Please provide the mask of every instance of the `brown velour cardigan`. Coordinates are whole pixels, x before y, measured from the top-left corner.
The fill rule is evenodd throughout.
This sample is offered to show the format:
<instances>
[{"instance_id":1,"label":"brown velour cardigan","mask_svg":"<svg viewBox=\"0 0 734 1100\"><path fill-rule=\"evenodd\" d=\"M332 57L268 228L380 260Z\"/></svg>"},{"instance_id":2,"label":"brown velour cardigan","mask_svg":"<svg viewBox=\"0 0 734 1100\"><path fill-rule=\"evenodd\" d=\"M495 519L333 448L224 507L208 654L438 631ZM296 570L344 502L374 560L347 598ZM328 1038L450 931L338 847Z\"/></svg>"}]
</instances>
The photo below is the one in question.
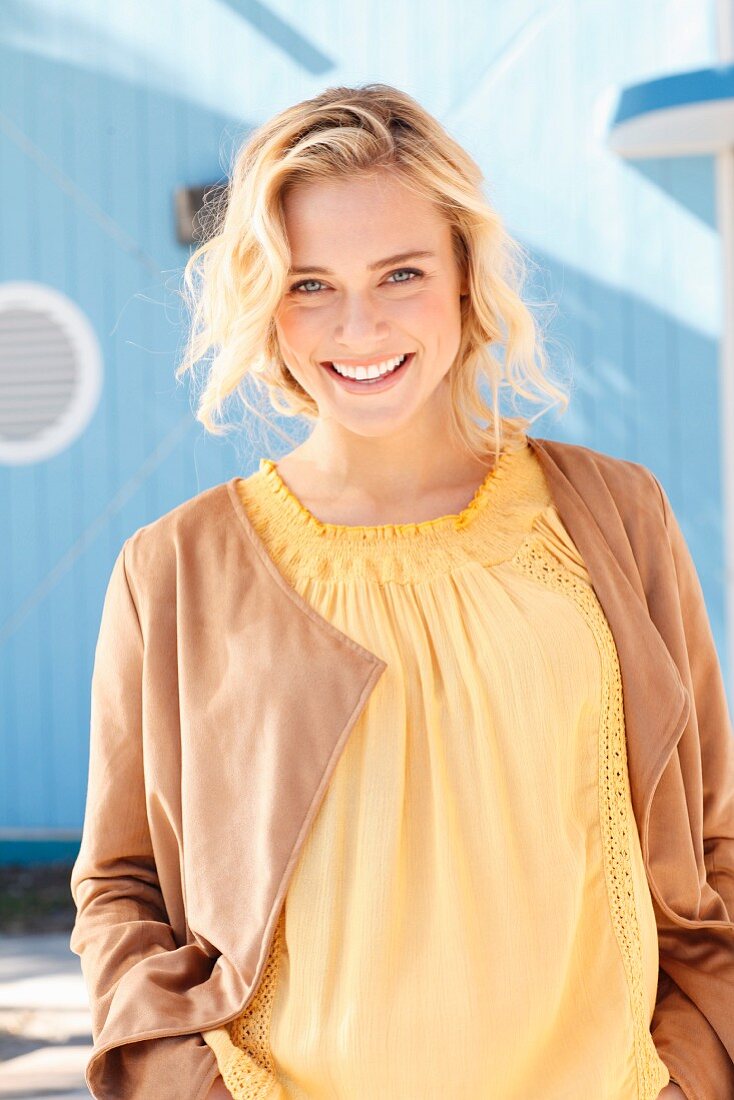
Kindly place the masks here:
<instances>
[{"instance_id":1,"label":"brown velour cardigan","mask_svg":"<svg viewBox=\"0 0 734 1100\"><path fill-rule=\"evenodd\" d=\"M186 501L127 537L114 563L104 602L92 677L89 777L82 841L69 883L77 911L69 946L79 956L91 1006L94 1045L86 1070L87 1085L98 1100L204 1100L219 1069L200 1032L239 1016L257 989L293 869L347 738L387 663L327 622L285 581L247 517L233 478ZM647 467L579 445L528 436L547 477L554 502L584 560L615 640L621 668L631 793L657 922L660 959L659 989L650 1031L660 1055L690 1100L734 1099L734 739L721 671L697 572L664 489Z\"/></svg>"}]
</instances>

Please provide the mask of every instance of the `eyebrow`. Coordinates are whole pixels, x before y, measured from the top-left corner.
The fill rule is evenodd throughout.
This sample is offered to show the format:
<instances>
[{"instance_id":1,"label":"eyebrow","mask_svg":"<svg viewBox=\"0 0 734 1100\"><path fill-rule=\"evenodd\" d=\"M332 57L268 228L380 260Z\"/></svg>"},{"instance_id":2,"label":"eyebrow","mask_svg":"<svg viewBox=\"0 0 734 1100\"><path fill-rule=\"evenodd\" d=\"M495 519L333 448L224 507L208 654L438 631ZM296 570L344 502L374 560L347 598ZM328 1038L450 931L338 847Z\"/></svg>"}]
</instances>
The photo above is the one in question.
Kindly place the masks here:
<instances>
[{"instance_id":1,"label":"eyebrow","mask_svg":"<svg viewBox=\"0 0 734 1100\"><path fill-rule=\"evenodd\" d=\"M373 271L388 265L406 261L406 260L419 257L426 258L435 258L436 253L426 250L413 250L415 251L402 252L368 264L368 270ZM333 273L328 268L316 266L302 266L290 268L290 275L310 273L316 273L328 275Z\"/></svg>"}]
</instances>

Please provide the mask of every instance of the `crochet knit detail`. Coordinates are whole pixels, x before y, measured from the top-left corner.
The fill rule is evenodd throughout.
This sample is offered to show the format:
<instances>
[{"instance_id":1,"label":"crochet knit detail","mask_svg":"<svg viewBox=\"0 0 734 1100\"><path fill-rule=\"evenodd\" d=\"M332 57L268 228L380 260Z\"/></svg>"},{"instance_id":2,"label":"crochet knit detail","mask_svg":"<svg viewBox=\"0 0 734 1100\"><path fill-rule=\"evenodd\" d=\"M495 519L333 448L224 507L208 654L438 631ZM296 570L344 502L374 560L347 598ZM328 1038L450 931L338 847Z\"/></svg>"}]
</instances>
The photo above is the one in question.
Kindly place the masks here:
<instances>
[{"instance_id":1,"label":"crochet knit detail","mask_svg":"<svg viewBox=\"0 0 734 1100\"><path fill-rule=\"evenodd\" d=\"M509 559L530 530L539 512L553 503L542 468L527 440L519 449L502 453L496 466L488 472L469 504L459 513L416 523L365 526L323 523L307 510L283 482L272 460L261 458L258 472L237 481L238 494L251 520L285 577L294 585L296 580L331 581L362 580L401 584L418 583L466 564L496 565Z\"/></svg>"},{"instance_id":2,"label":"crochet knit detail","mask_svg":"<svg viewBox=\"0 0 734 1100\"><path fill-rule=\"evenodd\" d=\"M606 618L592 586L560 565L536 534L532 533L523 542L512 559L513 564L547 586L562 591L574 599L595 637L602 663L602 691L599 748L599 807L607 888L613 923L629 986L634 1028L639 1100L655 1100L670 1079L668 1070L658 1055L648 1024L641 940L635 903L628 822L629 786L621 672L615 642Z\"/></svg>"},{"instance_id":3,"label":"crochet knit detail","mask_svg":"<svg viewBox=\"0 0 734 1100\"><path fill-rule=\"evenodd\" d=\"M269 1038L271 1016L284 940L285 904L281 910L266 964L255 994L242 1014L220 1027L201 1033L214 1052L223 1081L235 1100L274 1100L282 1094L271 1053Z\"/></svg>"}]
</instances>

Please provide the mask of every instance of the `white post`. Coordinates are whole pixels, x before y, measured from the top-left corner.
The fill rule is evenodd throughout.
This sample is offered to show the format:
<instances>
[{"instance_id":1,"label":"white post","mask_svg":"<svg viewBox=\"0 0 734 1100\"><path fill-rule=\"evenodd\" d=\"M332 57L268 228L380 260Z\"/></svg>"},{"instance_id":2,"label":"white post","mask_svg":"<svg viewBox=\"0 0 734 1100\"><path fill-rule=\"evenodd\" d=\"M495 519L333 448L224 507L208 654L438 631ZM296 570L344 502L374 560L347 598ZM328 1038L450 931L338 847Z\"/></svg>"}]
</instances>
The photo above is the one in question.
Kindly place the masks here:
<instances>
[{"instance_id":1,"label":"white post","mask_svg":"<svg viewBox=\"0 0 734 1100\"><path fill-rule=\"evenodd\" d=\"M723 465L722 481L724 520L725 616L726 625L727 665L724 671L730 703L734 708L734 144L715 154L717 220L720 236L722 259L723 299L722 335L719 368L720 390L720 427L722 442L721 454ZM734 0L717 0L717 37L719 60L723 63L732 63L734 59Z\"/></svg>"}]
</instances>

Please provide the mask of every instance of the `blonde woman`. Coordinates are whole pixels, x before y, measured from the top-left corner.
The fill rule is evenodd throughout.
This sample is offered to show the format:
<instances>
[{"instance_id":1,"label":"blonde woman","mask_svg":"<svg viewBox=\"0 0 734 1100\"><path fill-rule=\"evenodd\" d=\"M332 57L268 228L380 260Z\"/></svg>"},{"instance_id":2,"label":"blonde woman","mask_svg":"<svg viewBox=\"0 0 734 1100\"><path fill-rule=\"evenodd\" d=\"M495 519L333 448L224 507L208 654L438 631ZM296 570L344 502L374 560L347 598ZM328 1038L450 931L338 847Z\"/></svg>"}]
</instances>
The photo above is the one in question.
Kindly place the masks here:
<instances>
[{"instance_id":1,"label":"blonde woman","mask_svg":"<svg viewBox=\"0 0 734 1100\"><path fill-rule=\"evenodd\" d=\"M225 401L253 385L281 413L306 418L311 434L277 460L263 455L256 470L197 495L127 538L110 577L95 658L89 787L82 845L70 883L78 911L71 946L81 957L93 1009L94 1045L86 1082L99 1100L214 1098L586 1100L719 1100L734 1095L734 751L722 677L695 568L663 487L646 467L587 448L529 436L529 419L501 414L500 391L565 406L569 398L551 379L539 327L521 295L525 258L484 196L477 164L414 99L393 87L334 88L282 112L248 137L233 166L227 202L185 270L194 320L181 374L209 356L197 416L214 433Z\"/></svg>"}]
</instances>

